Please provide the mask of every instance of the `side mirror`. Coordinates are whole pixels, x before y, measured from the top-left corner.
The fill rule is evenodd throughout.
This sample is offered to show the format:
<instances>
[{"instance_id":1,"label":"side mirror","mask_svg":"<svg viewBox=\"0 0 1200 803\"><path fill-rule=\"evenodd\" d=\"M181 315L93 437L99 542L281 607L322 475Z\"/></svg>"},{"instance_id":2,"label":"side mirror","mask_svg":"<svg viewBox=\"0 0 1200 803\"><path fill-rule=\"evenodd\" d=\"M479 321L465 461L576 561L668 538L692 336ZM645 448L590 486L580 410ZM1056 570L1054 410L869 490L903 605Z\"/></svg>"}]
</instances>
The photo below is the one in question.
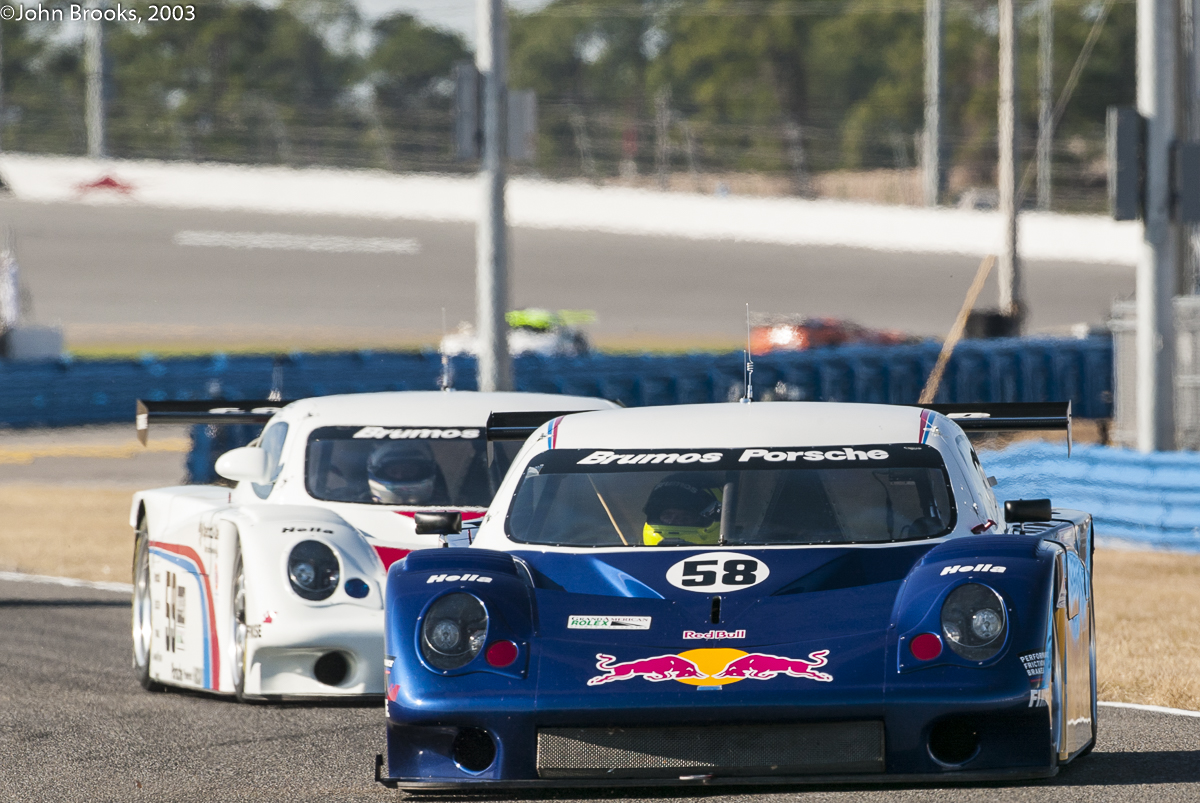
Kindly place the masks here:
<instances>
[{"instance_id":1,"label":"side mirror","mask_svg":"<svg viewBox=\"0 0 1200 803\"><path fill-rule=\"evenodd\" d=\"M462 514L458 512L440 512L436 513L416 513L414 519L417 534L435 534L439 535L458 534L462 532Z\"/></svg>"},{"instance_id":2,"label":"side mirror","mask_svg":"<svg viewBox=\"0 0 1200 803\"><path fill-rule=\"evenodd\" d=\"M261 484L267 484L270 480L268 473L268 458L266 452L262 448L249 446L234 449L221 455L216 462L215 467L216 473L225 478L236 482L245 481Z\"/></svg>"},{"instance_id":3,"label":"side mirror","mask_svg":"<svg viewBox=\"0 0 1200 803\"><path fill-rule=\"evenodd\" d=\"M1050 499L1031 499L1027 500L1012 500L1006 501L1004 506L1005 518L1008 523L1043 522L1052 520L1052 508Z\"/></svg>"}]
</instances>

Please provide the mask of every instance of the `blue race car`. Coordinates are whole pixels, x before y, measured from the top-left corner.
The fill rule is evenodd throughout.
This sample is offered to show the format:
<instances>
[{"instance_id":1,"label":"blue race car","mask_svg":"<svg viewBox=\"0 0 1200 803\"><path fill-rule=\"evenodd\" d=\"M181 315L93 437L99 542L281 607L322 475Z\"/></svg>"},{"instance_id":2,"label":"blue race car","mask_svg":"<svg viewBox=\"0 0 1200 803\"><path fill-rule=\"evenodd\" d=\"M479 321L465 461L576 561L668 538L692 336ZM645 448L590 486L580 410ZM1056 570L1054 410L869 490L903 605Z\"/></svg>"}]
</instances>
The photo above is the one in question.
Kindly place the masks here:
<instances>
[{"instance_id":1,"label":"blue race car","mask_svg":"<svg viewBox=\"0 0 1200 803\"><path fill-rule=\"evenodd\" d=\"M1069 404L937 405L928 408L824 403L762 403L664 407L574 414L524 429L493 421L492 438L532 435L515 459L470 547L417 551L390 567L386 592L387 755L375 759L378 780L408 790L560 785L981 781L1039 778L1091 750L1097 736L1091 516L1051 507L1049 499L1010 501L1001 508L965 430L1070 428ZM421 526L452 532L454 517L433 515Z\"/></svg>"}]
</instances>

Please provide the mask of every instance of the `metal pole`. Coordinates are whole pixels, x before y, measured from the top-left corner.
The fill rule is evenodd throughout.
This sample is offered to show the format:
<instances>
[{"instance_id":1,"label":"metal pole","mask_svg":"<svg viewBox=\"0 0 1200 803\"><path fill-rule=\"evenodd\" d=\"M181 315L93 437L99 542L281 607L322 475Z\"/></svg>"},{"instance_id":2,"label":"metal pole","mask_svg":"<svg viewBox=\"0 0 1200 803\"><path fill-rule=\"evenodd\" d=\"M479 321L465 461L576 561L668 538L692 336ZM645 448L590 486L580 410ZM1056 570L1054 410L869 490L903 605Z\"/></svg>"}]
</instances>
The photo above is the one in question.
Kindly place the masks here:
<instances>
[{"instance_id":1,"label":"metal pole","mask_svg":"<svg viewBox=\"0 0 1200 803\"><path fill-rule=\"evenodd\" d=\"M0 25L0 150L3 149L2 140L3 126L4 128L5 109L3 89L3 44L2 25Z\"/></svg>"},{"instance_id":2,"label":"metal pole","mask_svg":"<svg viewBox=\"0 0 1200 803\"><path fill-rule=\"evenodd\" d=\"M1175 96L1176 40L1176 3L1172 0L1137 0L1137 107L1146 120L1144 236L1136 276L1137 335L1136 339L1137 399L1137 448L1143 452L1171 449L1174 444L1173 395L1173 333L1172 298L1176 280L1177 244L1171 217L1170 186L1170 148L1176 132Z\"/></svg>"},{"instance_id":3,"label":"metal pole","mask_svg":"<svg viewBox=\"0 0 1200 803\"><path fill-rule=\"evenodd\" d=\"M85 109L88 156L95 159L104 158L106 154L105 129L105 112L103 56L103 35L102 22L97 19L88 19L85 24L86 109ZM103 8L97 4L93 9Z\"/></svg>"},{"instance_id":4,"label":"metal pole","mask_svg":"<svg viewBox=\"0 0 1200 803\"><path fill-rule=\"evenodd\" d=\"M1037 154L1037 205L1040 210L1049 210L1051 203L1051 176L1053 129L1053 0L1041 0L1039 27L1039 112Z\"/></svg>"},{"instance_id":5,"label":"metal pole","mask_svg":"<svg viewBox=\"0 0 1200 803\"><path fill-rule=\"evenodd\" d=\"M922 178L924 202L926 206L937 206L945 184L945 172L941 159L942 131L940 114L942 97L942 43L943 33L942 0L926 0L925 13L925 89L924 132L922 144Z\"/></svg>"},{"instance_id":6,"label":"metal pole","mask_svg":"<svg viewBox=\"0 0 1200 803\"><path fill-rule=\"evenodd\" d=\"M478 386L481 391L511 390L513 386L505 316L508 307L507 236L505 213L506 96L507 40L503 0L477 0L478 37L476 59L483 92L483 136L480 177L483 205L477 228L477 273L476 277L478 349Z\"/></svg>"},{"instance_id":7,"label":"metal pole","mask_svg":"<svg viewBox=\"0 0 1200 803\"><path fill-rule=\"evenodd\" d=\"M1016 108L1015 104L1017 79L1016 66L1016 36L1014 0L999 0L999 84L998 129L999 162L997 171L999 202L1003 218L1003 237L1000 252L998 277L1000 312L1012 319L1014 334L1018 334L1023 313L1020 263L1017 247L1018 229L1016 201Z\"/></svg>"}]
</instances>

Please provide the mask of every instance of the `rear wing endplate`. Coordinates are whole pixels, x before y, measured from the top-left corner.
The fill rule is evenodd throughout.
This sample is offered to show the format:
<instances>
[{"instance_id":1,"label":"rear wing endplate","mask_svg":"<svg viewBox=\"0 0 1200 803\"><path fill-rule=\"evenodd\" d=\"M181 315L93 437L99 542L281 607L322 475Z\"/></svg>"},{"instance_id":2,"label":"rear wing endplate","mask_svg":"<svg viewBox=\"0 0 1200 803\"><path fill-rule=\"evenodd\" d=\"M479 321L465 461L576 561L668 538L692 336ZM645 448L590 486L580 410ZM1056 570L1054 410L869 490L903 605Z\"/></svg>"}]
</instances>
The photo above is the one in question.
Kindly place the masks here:
<instances>
[{"instance_id":1,"label":"rear wing endplate","mask_svg":"<svg viewBox=\"0 0 1200 803\"><path fill-rule=\"evenodd\" d=\"M539 428L547 422L559 417L580 412L588 412L584 410L568 410L566 411L534 411L494 412L489 415L486 427L486 436L488 441L502 441L525 440Z\"/></svg>"},{"instance_id":2,"label":"rear wing endplate","mask_svg":"<svg viewBox=\"0 0 1200 803\"><path fill-rule=\"evenodd\" d=\"M1037 431L1050 430L1066 430L1068 453L1070 455L1072 440L1072 422L1071 401L1062 402L1006 403L979 403L931 404L919 406L945 415L967 432Z\"/></svg>"},{"instance_id":3,"label":"rear wing endplate","mask_svg":"<svg viewBox=\"0 0 1200 803\"><path fill-rule=\"evenodd\" d=\"M148 439L148 431L151 423L196 424L254 424L265 423L291 401L277 400L229 400L215 399L195 401L148 401L139 399L136 403L136 427L138 440L144 445Z\"/></svg>"}]
</instances>

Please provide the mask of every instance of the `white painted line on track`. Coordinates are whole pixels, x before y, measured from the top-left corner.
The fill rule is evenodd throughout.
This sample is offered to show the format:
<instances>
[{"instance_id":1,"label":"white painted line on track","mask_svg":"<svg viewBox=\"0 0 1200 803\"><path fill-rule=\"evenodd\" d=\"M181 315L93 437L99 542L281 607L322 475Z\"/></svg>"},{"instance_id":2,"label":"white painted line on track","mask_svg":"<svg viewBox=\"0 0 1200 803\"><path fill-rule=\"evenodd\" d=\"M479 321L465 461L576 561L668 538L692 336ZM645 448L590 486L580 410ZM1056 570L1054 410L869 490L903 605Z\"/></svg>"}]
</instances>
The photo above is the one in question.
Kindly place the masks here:
<instances>
[{"instance_id":1,"label":"white painted line on track","mask_svg":"<svg viewBox=\"0 0 1200 803\"><path fill-rule=\"evenodd\" d=\"M72 578L37 575L14 572L0 571L0 581L26 582L92 589L133 594L133 584L113 582L89 581Z\"/></svg>"},{"instance_id":2,"label":"white painted line on track","mask_svg":"<svg viewBox=\"0 0 1200 803\"><path fill-rule=\"evenodd\" d=\"M1200 711L1194 711L1161 706L1115 702L1106 702L1102 701L1097 703L1099 706L1137 710L1181 716L1200 718Z\"/></svg>"},{"instance_id":3,"label":"white painted line on track","mask_svg":"<svg viewBox=\"0 0 1200 803\"><path fill-rule=\"evenodd\" d=\"M183 230L174 234L175 245L186 246L321 252L332 253L399 254L417 254L420 250L419 241L409 238L359 237L324 235L307 235L271 232L243 232Z\"/></svg>"}]
</instances>

